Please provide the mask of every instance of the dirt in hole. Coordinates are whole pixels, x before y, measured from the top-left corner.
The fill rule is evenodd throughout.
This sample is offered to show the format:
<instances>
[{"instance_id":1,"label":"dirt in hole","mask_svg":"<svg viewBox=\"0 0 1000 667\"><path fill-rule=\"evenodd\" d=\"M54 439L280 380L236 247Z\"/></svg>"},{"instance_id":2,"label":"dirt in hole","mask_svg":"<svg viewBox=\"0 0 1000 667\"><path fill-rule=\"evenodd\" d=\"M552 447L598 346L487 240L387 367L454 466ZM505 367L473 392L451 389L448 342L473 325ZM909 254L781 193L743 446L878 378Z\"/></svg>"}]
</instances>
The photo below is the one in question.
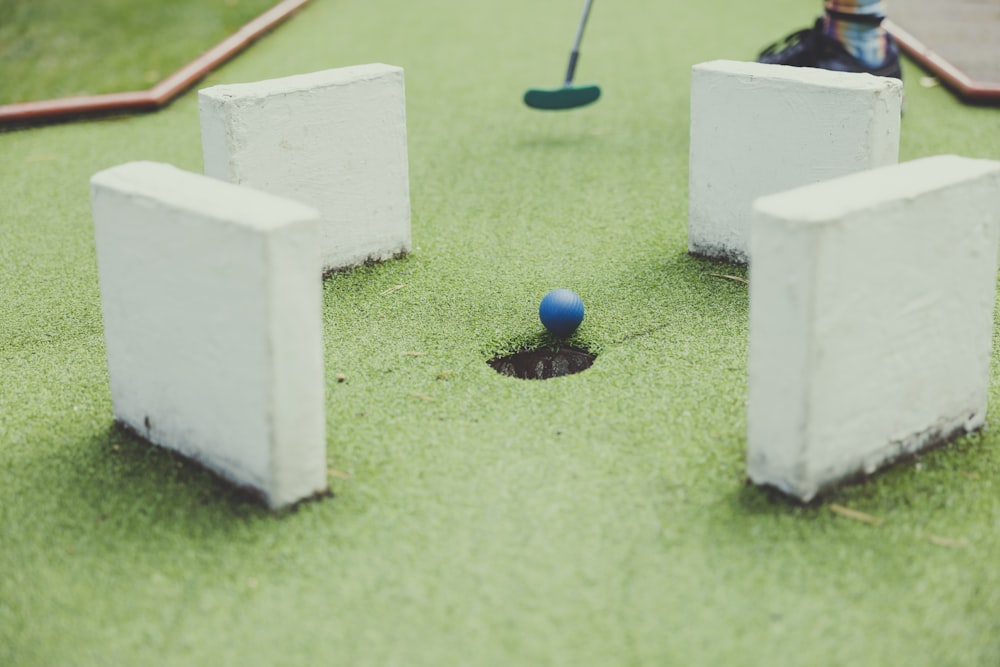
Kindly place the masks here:
<instances>
[{"instance_id":1,"label":"dirt in hole","mask_svg":"<svg viewBox=\"0 0 1000 667\"><path fill-rule=\"evenodd\" d=\"M579 373L592 365L596 357L586 350L569 347L563 347L554 349L525 350L506 356L493 359L487 363L500 374L523 379L546 379Z\"/></svg>"}]
</instances>

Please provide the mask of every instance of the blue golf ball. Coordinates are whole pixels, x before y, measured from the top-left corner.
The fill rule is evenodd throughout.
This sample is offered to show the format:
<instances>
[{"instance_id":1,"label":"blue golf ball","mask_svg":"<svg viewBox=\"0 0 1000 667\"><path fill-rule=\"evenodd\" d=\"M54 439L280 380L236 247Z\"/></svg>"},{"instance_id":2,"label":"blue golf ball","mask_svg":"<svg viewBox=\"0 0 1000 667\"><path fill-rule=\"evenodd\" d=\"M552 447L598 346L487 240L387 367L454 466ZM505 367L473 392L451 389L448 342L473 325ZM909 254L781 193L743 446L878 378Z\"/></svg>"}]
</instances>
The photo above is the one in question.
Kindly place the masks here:
<instances>
[{"instance_id":1,"label":"blue golf ball","mask_svg":"<svg viewBox=\"0 0 1000 667\"><path fill-rule=\"evenodd\" d=\"M544 296L539 307L539 317L547 330L557 337L568 337L578 328L584 317L584 305L579 295L569 289L555 289Z\"/></svg>"}]
</instances>

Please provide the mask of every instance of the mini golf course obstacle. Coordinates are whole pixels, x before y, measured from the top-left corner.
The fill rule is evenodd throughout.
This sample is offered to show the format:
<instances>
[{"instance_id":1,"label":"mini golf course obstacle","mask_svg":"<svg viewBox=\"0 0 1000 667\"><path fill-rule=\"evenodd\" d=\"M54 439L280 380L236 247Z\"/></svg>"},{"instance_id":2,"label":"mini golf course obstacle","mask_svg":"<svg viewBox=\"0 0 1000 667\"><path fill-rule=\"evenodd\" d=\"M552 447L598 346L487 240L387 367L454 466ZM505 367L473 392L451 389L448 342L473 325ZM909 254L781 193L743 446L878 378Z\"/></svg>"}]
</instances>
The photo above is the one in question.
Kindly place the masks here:
<instances>
[{"instance_id":1,"label":"mini golf course obstacle","mask_svg":"<svg viewBox=\"0 0 1000 667\"><path fill-rule=\"evenodd\" d=\"M992 348L998 242L1000 238L1000 162L939 156L852 175L762 198L755 203L751 243L748 441L748 470L754 483L771 485L806 502L836 482L872 472L891 461L984 426Z\"/></svg>"},{"instance_id":2,"label":"mini golf course obstacle","mask_svg":"<svg viewBox=\"0 0 1000 667\"><path fill-rule=\"evenodd\" d=\"M381 64L368 64L251 83L215 86L199 91L203 154L206 175L297 200L316 208L321 213L320 236L322 271L327 272L399 256L411 250L411 234L404 80L402 68Z\"/></svg>"},{"instance_id":3,"label":"mini golf course obstacle","mask_svg":"<svg viewBox=\"0 0 1000 667\"><path fill-rule=\"evenodd\" d=\"M715 61L697 65L692 69L689 192L689 253L736 263L747 263L753 201L758 197L876 167L894 164L898 161L902 88L899 80L822 70L730 61Z\"/></svg>"},{"instance_id":4,"label":"mini golf course obstacle","mask_svg":"<svg viewBox=\"0 0 1000 667\"><path fill-rule=\"evenodd\" d=\"M805 500L836 483L984 424L996 271L995 248L1000 237L1000 162L943 157L865 171L880 162L894 165L898 152L901 88L897 80L722 60L694 67L692 83L691 168L691 252L743 262L753 253L748 464L751 478ZM388 257L410 249L409 202L402 70L378 64L202 90L200 98L204 158L207 178L155 163L132 163L99 173L92 179L100 277L115 418L156 444L172 448L261 493L271 507L282 507L326 490L320 294L319 273ZM595 358L584 350L566 347L523 352L489 362L499 373L530 380L557 377L588 369ZM756 199L802 181L812 184ZM232 184L266 187L271 195ZM755 216L752 234L743 206Z\"/></svg>"},{"instance_id":5,"label":"mini golf course obstacle","mask_svg":"<svg viewBox=\"0 0 1000 667\"><path fill-rule=\"evenodd\" d=\"M154 162L127 163L95 174L91 181L100 288L114 417L153 443L178 451L236 483L257 490L272 509L288 505L326 491L326 452L318 212L304 205Z\"/></svg>"}]
</instances>

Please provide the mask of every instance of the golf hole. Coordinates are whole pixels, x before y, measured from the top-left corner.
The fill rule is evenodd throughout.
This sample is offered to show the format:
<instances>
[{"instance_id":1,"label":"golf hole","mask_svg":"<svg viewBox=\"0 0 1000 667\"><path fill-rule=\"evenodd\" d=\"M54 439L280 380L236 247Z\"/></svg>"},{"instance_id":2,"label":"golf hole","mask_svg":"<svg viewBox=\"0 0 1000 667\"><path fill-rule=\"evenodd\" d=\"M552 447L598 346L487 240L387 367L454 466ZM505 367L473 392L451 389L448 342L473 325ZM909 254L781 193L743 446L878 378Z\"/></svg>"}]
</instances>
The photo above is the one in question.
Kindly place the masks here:
<instances>
[{"instance_id":1,"label":"golf hole","mask_svg":"<svg viewBox=\"0 0 1000 667\"><path fill-rule=\"evenodd\" d=\"M578 373L591 367L596 357L586 350L569 347L561 347L554 349L549 348L523 351L490 360L488 364L500 374L521 379L548 379Z\"/></svg>"}]
</instances>

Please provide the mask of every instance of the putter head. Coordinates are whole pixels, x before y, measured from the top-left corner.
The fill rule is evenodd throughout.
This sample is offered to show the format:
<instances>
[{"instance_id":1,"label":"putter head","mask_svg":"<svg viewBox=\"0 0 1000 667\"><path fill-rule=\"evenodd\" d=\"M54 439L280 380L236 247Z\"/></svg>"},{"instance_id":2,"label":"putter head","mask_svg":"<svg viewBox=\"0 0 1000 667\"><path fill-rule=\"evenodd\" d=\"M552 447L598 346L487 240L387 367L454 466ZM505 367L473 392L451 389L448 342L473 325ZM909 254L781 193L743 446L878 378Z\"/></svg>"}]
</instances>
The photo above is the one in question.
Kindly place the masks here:
<instances>
[{"instance_id":1,"label":"putter head","mask_svg":"<svg viewBox=\"0 0 1000 667\"><path fill-rule=\"evenodd\" d=\"M599 86L595 85L575 86L569 85L554 89L529 89L524 96L524 103L531 108L542 110L566 110L581 107L595 102L600 96L601 92Z\"/></svg>"}]
</instances>

